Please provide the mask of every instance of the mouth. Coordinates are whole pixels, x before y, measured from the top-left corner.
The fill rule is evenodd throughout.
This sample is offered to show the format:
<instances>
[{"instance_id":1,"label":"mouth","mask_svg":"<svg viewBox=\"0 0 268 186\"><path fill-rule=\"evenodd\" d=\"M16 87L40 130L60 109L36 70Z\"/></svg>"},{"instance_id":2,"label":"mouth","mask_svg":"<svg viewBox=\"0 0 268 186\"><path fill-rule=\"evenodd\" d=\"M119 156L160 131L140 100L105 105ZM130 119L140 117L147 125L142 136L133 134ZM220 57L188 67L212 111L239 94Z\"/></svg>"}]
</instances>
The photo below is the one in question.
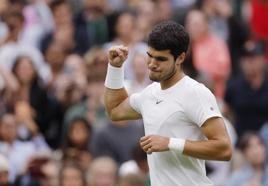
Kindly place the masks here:
<instances>
[{"instance_id":1,"label":"mouth","mask_svg":"<svg viewBox=\"0 0 268 186\"><path fill-rule=\"evenodd\" d=\"M149 68L149 72L155 73L159 73L161 71L155 70L150 70Z\"/></svg>"}]
</instances>

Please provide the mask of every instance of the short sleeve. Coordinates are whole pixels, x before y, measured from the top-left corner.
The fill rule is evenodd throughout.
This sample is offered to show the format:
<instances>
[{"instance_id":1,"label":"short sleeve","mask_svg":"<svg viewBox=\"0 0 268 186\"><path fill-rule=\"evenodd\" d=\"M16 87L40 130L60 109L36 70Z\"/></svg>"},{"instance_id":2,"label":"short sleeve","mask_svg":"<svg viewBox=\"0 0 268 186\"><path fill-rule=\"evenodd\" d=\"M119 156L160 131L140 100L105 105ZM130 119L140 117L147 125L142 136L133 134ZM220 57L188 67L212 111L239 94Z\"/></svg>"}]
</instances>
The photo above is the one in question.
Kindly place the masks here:
<instances>
[{"instance_id":1,"label":"short sleeve","mask_svg":"<svg viewBox=\"0 0 268 186\"><path fill-rule=\"evenodd\" d=\"M209 119L213 117L222 117L221 112L220 114L219 108L217 104L215 96L211 93L209 89L204 86L205 85L200 84L192 90L191 91L187 96L187 100L185 100L185 106L184 104L185 113L188 118L191 121L195 123L200 127Z\"/></svg>"},{"instance_id":2,"label":"short sleeve","mask_svg":"<svg viewBox=\"0 0 268 186\"><path fill-rule=\"evenodd\" d=\"M135 93L131 94L129 99L130 105L134 110L140 114L141 114L141 93Z\"/></svg>"}]
</instances>

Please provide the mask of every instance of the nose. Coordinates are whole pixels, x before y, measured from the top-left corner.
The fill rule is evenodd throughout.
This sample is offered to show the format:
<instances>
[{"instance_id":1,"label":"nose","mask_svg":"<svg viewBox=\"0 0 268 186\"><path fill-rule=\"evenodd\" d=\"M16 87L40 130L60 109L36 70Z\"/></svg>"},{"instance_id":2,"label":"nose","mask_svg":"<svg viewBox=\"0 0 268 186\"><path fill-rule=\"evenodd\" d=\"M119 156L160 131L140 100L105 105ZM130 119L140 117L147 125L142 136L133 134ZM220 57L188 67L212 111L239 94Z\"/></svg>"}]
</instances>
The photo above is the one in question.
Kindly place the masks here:
<instances>
[{"instance_id":1,"label":"nose","mask_svg":"<svg viewBox=\"0 0 268 186\"><path fill-rule=\"evenodd\" d=\"M158 62L153 58L151 58L148 63L148 68L151 69L156 69L158 66Z\"/></svg>"}]
</instances>

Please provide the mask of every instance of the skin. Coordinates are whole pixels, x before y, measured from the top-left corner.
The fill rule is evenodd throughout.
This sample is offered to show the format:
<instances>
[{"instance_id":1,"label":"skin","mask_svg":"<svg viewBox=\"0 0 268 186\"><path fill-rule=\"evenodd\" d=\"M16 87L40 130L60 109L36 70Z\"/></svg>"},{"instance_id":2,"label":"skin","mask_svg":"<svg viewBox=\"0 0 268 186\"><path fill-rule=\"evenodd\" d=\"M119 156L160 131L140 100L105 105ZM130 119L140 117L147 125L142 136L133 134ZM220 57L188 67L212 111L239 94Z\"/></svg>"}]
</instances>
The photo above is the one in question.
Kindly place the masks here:
<instances>
[{"instance_id":1,"label":"skin","mask_svg":"<svg viewBox=\"0 0 268 186\"><path fill-rule=\"evenodd\" d=\"M197 158L209 160L230 160L232 151L229 137L222 118L214 117L209 119L202 125L201 130L208 140L204 141L194 141L186 140L183 152L183 154ZM181 68L181 65L185 59L185 53L180 54L175 60L168 49L159 51L149 47L147 52L148 56L147 64L149 72L149 78L160 83L162 89L166 89L172 86L182 78L184 74ZM136 119L140 119L141 115L134 110L130 106L128 94L124 88L120 89L113 89L105 88L105 107L110 118L115 121ZM170 138L165 136L153 135L148 135L140 138L140 146L146 153L150 154L154 152L168 151L169 150L168 146ZM126 59L128 54L128 49L123 46L114 46L109 49L108 54L109 64L115 67L121 67L123 63Z\"/></svg>"}]
</instances>

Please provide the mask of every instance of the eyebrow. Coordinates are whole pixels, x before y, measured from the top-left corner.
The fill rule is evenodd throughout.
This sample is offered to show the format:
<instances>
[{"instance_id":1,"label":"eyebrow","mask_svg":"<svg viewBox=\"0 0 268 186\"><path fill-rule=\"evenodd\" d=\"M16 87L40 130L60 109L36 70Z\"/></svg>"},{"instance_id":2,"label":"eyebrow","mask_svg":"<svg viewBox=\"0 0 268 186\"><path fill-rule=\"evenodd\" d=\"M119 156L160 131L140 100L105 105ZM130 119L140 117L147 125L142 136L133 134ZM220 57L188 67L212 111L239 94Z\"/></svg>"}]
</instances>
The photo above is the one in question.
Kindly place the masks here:
<instances>
[{"instance_id":1,"label":"eyebrow","mask_svg":"<svg viewBox=\"0 0 268 186\"><path fill-rule=\"evenodd\" d=\"M166 61L169 59L167 57L161 56L153 56L148 52L146 52L149 57L152 58L156 59L158 61Z\"/></svg>"}]
</instances>

